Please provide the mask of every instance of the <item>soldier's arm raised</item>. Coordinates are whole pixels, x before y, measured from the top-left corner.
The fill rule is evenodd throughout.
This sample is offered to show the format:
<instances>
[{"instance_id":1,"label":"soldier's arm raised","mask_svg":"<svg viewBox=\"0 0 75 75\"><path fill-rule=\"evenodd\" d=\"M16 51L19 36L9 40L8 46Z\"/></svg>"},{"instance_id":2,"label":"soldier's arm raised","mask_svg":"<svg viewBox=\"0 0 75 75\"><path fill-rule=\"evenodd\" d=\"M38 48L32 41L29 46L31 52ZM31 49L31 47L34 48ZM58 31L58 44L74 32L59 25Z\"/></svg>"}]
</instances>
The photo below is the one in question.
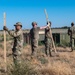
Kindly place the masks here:
<instances>
[{"instance_id":1,"label":"soldier's arm raised","mask_svg":"<svg viewBox=\"0 0 75 75\"><path fill-rule=\"evenodd\" d=\"M50 26L48 25L40 27L40 29L44 29Z\"/></svg>"},{"instance_id":2,"label":"soldier's arm raised","mask_svg":"<svg viewBox=\"0 0 75 75\"><path fill-rule=\"evenodd\" d=\"M22 31L14 32L11 31L5 26L4 25L3 29L8 32L10 36L15 37L17 37L21 35Z\"/></svg>"},{"instance_id":3,"label":"soldier's arm raised","mask_svg":"<svg viewBox=\"0 0 75 75\"><path fill-rule=\"evenodd\" d=\"M14 33L13 33L5 26L2 28L9 33L9 36L10 34L13 38Z\"/></svg>"},{"instance_id":4,"label":"soldier's arm raised","mask_svg":"<svg viewBox=\"0 0 75 75\"><path fill-rule=\"evenodd\" d=\"M21 31L15 32L8 31L9 35L13 37L16 37L20 36L22 32Z\"/></svg>"}]
</instances>

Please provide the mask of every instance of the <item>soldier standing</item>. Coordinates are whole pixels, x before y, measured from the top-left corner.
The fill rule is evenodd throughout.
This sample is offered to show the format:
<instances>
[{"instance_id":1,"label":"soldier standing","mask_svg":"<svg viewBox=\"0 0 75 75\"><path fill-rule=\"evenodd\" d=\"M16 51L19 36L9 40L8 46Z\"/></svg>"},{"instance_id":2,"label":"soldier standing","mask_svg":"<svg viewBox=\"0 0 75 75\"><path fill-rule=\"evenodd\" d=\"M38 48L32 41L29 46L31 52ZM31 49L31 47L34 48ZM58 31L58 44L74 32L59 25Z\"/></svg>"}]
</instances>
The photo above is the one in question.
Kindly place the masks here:
<instances>
[{"instance_id":1,"label":"soldier standing","mask_svg":"<svg viewBox=\"0 0 75 75\"><path fill-rule=\"evenodd\" d=\"M46 29L45 27L45 53L48 57L48 55L53 56L51 54L52 42L50 31L51 23L49 20L50 27L49 25ZM48 22L47 23L48 25Z\"/></svg>"},{"instance_id":2,"label":"soldier standing","mask_svg":"<svg viewBox=\"0 0 75 75\"><path fill-rule=\"evenodd\" d=\"M21 52L23 48L23 33L21 27L22 29L22 24L19 22L18 22L14 25L15 27L15 31L13 32L9 31L7 27L5 26L4 25L3 29L6 30L9 34L10 35L13 37L14 41L12 51L14 64L16 65L17 63L21 63Z\"/></svg>"},{"instance_id":3,"label":"soldier standing","mask_svg":"<svg viewBox=\"0 0 75 75\"><path fill-rule=\"evenodd\" d=\"M74 48L74 44L75 34L75 29L73 21L71 24L70 33L70 40L71 46L72 52Z\"/></svg>"},{"instance_id":4,"label":"soldier standing","mask_svg":"<svg viewBox=\"0 0 75 75\"><path fill-rule=\"evenodd\" d=\"M36 58L37 54L38 44L39 34L39 30L42 29L46 29L44 28L48 27L48 25L46 26L41 27L37 27L37 23L36 22L32 22L32 29L30 31L31 43L31 47L32 51L31 55L34 55Z\"/></svg>"}]
</instances>

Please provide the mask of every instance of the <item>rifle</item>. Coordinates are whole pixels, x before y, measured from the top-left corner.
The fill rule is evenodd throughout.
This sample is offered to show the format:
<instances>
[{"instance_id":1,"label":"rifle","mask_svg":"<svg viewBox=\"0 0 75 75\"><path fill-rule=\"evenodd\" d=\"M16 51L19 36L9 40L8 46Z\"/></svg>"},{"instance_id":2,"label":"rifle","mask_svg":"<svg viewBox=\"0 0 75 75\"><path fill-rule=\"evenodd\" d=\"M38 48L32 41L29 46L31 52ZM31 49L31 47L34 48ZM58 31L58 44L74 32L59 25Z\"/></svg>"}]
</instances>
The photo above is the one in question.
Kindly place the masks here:
<instances>
[{"instance_id":1,"label":"rifle","mask_svg":"<svg viewBox=\"0 0 75 75\"><path fill-rule=\"evenodd\" d=\"M4 59L5 69L5 73L6 71L6 33L4 29ZM6 13L4 13L4 26L6 26Z\"/></svg>"},{"instance_id":2,"label":"rifle","mask_svg":"<svg viewBox=\"0 0 75 75\"><path fill-rule=\"evenodd\" d=\"M54 42L52 35L51 26L50 28L50 34L52 41L52 43L55 53L57 52L56 49ZM45 11L46 19L49 25L49 23L48 15L46 9L43 11Z\"/></svg>"}]
</instances>

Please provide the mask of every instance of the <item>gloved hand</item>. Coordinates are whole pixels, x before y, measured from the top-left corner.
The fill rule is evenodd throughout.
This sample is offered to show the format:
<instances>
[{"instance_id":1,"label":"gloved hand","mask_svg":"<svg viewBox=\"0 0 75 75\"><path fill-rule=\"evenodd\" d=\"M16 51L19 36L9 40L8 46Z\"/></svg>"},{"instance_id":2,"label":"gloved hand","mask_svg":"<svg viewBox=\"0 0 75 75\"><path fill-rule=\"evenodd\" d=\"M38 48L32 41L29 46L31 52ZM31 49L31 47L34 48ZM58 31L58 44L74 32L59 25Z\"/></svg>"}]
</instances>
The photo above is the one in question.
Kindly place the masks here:
<instances>
[{"instance_id":1,"label":"gloved hand","mask_svg":"<svg viewBox=\"0 0 75 75\"><path fill-rule=\"evenodd\" d=\"M9 31L8 30L8 29L5 25L3 28L3 30Z\"/></svg>"},{"instance_id":2,"label":"gloved hand","mask_svg":"<svg viewBox=\"0 0 75 75\"><path fill-rule=\"evenodd\" d=\"M52 23L48 22L48 26L51 26L51 24Z\"/></svg>"},{"instance_id":3,"label":"gloved hand","mask_svg":"<svg viewBox=\"0 0 75 75\"><path fill-rule=\"evenodd\" d=\"M49 24L51 23L47 24L47 26L49 29L51 25Z\"/></svg>"},{"instance_id":4,"label":"gloved hand","mask_svg":"<svg viewBox=\"0 0 75 75\"><path fill-rule=\"evenodd\" d=\"M51 27L51 22L49 20L47 23L47 26Z\"/></svg>"}]
</instances>

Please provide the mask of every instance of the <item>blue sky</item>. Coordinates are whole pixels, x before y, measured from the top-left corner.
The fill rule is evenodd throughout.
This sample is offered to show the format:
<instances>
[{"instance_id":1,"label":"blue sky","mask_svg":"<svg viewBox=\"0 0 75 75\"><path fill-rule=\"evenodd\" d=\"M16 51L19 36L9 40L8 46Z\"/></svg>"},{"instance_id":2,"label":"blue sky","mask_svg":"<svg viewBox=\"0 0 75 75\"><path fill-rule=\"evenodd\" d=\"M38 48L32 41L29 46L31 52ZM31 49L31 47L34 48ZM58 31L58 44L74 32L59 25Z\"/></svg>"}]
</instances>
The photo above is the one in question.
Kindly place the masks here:
<instances>
[{"instance_id":1,"label":"blue sky","mask_svg":"<svg viewBox=\"0 0 75 75\"><path fill-rule=\"evenodd\" d=\"M66 26L70 26L71 22L74 22L75 24L75 0L0 0L0 30L2 30L4 22L3 24L3 13L6 12L6 24L9 29L14 29L14 26L13 25L17 22L21 22L23 25L23 29L27 29L32 27L31 24L34 20L35 21L38 23L38 26L42 26L46 25L46 18L45 16L44 9L46 9L48 13L49 19L52 23L52 27L59 27Z\"/></svg>"}]
</instances>

